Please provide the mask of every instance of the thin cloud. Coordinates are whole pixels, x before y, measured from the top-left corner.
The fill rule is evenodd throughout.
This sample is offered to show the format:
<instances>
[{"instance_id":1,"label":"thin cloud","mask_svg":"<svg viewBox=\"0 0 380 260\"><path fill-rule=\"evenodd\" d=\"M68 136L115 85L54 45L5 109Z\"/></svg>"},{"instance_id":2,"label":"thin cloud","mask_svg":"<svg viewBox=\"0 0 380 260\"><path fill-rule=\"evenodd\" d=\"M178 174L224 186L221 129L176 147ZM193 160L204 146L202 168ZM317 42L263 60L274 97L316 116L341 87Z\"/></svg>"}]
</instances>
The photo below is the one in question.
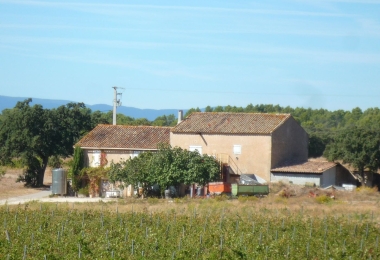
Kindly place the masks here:
<instances>
[{"instance_id":1,"label":"thin cloud","mask_svg":"<svg viewBox=\"0 0 380 260\"><path fill-rule=\"evenodd\" d=\"M277 57L277 59L282 59L284 55L290 56L293 59L300 59L304 61L312 59L321 63L327 62L344 63L364 63L371 64L380 63L380 54L376 53L359 53L344 51L346 52L329 50L325 51L307 49L280 47L263 45L239 44L241 45L202 44L158 42L135 41L135 42L126 41L110 40L73 39L65 38L53 38L43 37L39 38L35 37L19 37L7 36L1 35L2 42L13 43L23 42L43 44L53 44L60 46L70 44L89 46L107 47L133 49L139 49L156 50L160 49L165 50L171 50L175 48L182 50L183 49L197 51L218 52L227 53L225 52L233 53L263 55L271 57Z\"/></svg>"},{"instance_id":2,"label":"thin cloud","mask_svg":"<svg viewBox=\"0 0 380 260\"><path fill-rule=\"evenodd\" d=\"M99 65L121 67L136 70L142 71L152 75L163 77L174 77L178 76L183 77L204 80L214 80L214 78L210 76L203 75L199 73L192 72L191 69L185 68L180 65L180 64L168 61L156 60L135 60L123 61L112 59L100 58L96 59L92 58L69 55L59 55L55 54L51 55L39 55L31 54L27 53L26 56L35 58L44 59L58 60L79 63L94 64Z\"/></svg>"},{"instance_id":3,"label":"thin cloud","mask_svg":"<svg viewBox=\"0 0 380 260\"><path fill-rule=\"evenodd\" d=\"M255 14L279 15L290 16L302 16L345 17L351 17L354 15L348 14L326 12L295 11L291 10L265 9L231 8L210 7L198 6L184 6L162 5L139 5L117 4L75 3L56 2L34 1L14 1L0 0L0 3L5 3L17 5L24 5L45 7L73 9L85 12L92 12L103 13L108 15L112 15L111 11L115 12L113 14L120 14L123 10L130 12L130 9L144 9L167 10L176 10L210 12L244 13Z\"/></svg>"},{"instance_id":4,"label":"thin cloud","mask_svg":"<svg viewBox=\"0 0 380 260\"><path fill-rule=\"evenodd\" d=\"M217 35L230 34L234 35L243 34L282 35L295 35L304 36L327 37L331 37L335 38L340 37L345 37L349 36L354 37L368 36L373 37L380 37L380 28L374 23L371 24L367 23L363 23L364 19L358 19L366 30L356 30L344 31L348 28L338 28L329 30L315 29L312 30L308 29L298 29L288 26L282 29L275 28L275 29L220 29L203 29L193 30L169 29L155 30L151 29L129 28L98 27L84 26L53 25L37 24L1 24L0 28L13 29L25 29L48 30L54 29L61 30L82 30L87 31L91 30L96 31L108 31L131 32L135 32L164 35L165 34L170 35L174 37L178 37L178 35L196 35L213 34Z\"/></svg>"}]
</instances>

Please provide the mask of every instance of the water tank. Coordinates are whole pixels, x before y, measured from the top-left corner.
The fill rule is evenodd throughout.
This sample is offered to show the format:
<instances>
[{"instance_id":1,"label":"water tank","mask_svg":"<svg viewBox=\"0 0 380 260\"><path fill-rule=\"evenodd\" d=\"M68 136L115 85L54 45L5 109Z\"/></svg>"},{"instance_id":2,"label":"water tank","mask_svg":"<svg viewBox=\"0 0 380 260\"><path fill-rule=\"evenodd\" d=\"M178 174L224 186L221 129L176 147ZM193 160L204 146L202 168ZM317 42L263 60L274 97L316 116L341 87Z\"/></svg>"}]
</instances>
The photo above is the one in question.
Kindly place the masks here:
<instances>
[{"instance_id":1,"label":"water tank","mask_svg":"<svg viewBox=\"0 0 380 260\"><path fill-rule=\"evenodd\" d=\"M54 194L65 195L67 192L67 173L62 168L52 169L52 194Z\"/></svg>"},{"instance_id":2,"label":"water tank","mask_svg":"<svg viewBox=\"0 0 380 260\"><path fill-rule=\"evenodd\" d=\"M197 196L199 196L199 197L204 195L204 191L203 193L204 189L202 186L198 186L197 189Z\"/></svg>"},{"instance_id":3,"label":"water tank","mask_svg":"<svg viewBox=\"0 0 380 260\"><path fill-rule=\"evenodd\" d=\"M170 199L171 197L171 193L170 189L168 189L164 191L165 197L165 199Z\"/></svg>"}]
</instances>

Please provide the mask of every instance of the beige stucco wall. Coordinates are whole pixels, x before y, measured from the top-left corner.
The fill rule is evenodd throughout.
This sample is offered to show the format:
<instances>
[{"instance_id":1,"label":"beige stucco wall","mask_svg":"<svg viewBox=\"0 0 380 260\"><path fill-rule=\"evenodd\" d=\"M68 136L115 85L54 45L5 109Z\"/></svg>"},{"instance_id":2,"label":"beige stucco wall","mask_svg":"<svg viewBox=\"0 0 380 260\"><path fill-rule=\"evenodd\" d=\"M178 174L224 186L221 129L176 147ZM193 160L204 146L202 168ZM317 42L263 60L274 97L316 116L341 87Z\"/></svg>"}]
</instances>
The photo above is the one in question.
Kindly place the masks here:
<instances>
[{"instance_id":1,"label":"beige stucco wall","mask_svg":"<svg viewBox=\"0 0 380 260\"><path fill-rule=\"evenodd\" d=\"M274 168L289 164L290 163L297 163L304 162L308 160L308 135L304 129L291 117L276 129L272 132L272 156L271 167Z\"/></svg>"},{"instance_id":2,"label":"beige stucco wall","mask_svg":"<svg viewBox=\"0 0 380 260\"><path fill-rule=\"evenodd\" d=\"M95 166L94 164L94 160L96 160L97 153L105 153L107 162L106 167L110 166L111 162L117 163L129 159L133 154L134 150L116 150L98 149L100 150L94 149L84 149L84 162L86 167L93 166L91 167Z\"/></svg>"},{"instance_id":3,"label":"beige stucco wall","mask_svg":"<svg viewBox=\"0 0 380 260\"><path fill-rule=\"evenodd\" d=\"M171 133L170 142L172 147L180 147L184 149L189 149L190 146L202 146L202 153L205 154L219 156L228 156L231 161L231 169L236 164L240 171L239 174L243 173L250 174L256 174L267 181L270 181L270 175L271 137L268 135L231 135L189 134L185 134ZM233 149L233 145L241 145L241 154L234 154Z\"/></svg>"}]
</instances>

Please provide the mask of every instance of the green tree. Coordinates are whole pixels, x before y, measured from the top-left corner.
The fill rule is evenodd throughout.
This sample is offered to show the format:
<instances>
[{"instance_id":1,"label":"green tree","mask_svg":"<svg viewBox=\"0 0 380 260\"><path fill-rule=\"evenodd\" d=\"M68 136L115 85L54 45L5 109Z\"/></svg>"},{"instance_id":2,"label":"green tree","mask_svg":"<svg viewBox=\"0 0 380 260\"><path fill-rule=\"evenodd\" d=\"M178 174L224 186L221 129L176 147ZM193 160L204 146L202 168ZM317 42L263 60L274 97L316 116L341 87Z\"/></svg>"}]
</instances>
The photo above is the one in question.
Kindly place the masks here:
<instances>
[{"instance_id":1,"label":"green tree","mask_svg":"<svg viewBox=\"0 0 380 260\"><path fill-rule=\"evenodd\" d=\"M165 115L157 117L152 123L153 126L175 126L177 122L177 120L174 114L171 114L167 116Z\"/></svg>"},{"instance_id":2,"label":"green tree","mask_svg":"<svg viewBox=\"0 0 380 260\"><path fill-rule=\"evenodd\" d=\"M135 120L132 125L141 126L150 126L151 124L151 122L145 118L139 118L135 119Z\"/></svg>"},{"instance_id":3,"label":"green tree","mask_svg":"<svg viewBox=\"0 0 380 260\"><path fill-rule=\"evenodd\" d=\"M45 170L47 166L49 157L54 156L59 156L66 157L72 154L74 144L80 137L91 129L91 110L85 107L84 103L70 103L65 106L61 106L56 109L45 109L40 105L30 106L31 98L16 104L15 108L8 111L4 114L3 122L0 127L0 160L4 162L9 161L15 157L21 157L26 167L24 175L19 179L29 186L42 186Z\"/></svg>"},{"instance_id":4,"label":"green tree","mask_svg":"<svg viewBox=\"0 0 380 260\"><path fill-rule=\"evenodd\" d=\"M213 112L213 108L209 106L208 106L205 108L205 112Z\"/></svg>"},{"instance_id":5,"label":"green tree","mask_svg":"<svg viewBox=\"0 0 380 260\"><path fill-rule=\"evenodd\" d=\"M109 173L110 179L112 182L121 181L136 186L138 183L147 189L157 183L160 187L162 195L164 190L171 186L175 186L181 183L188 184L198 183L203 185L208 182L218 179L220 174L219 163L213 157L206 155L200 155L197 151L191 152L178 147L172 148L168 145L161 145L156 153L142 153L139 156L121 163L111 164L111 168Z\"/></svg>"},{"instance_id":6,"label":"green tree","mask_svg":"<svg viewBox=\"0 0 380 260\"><path fill-rule=\"evenodd\" d=\"M224 112L224 108L222 106L218 106L214 108L213 112Z\"/></svg>"},{"instance_id":7,"label":"green tree","mask_svg":"<svg viewBox=\"0 0 380 260\"><path fill-rule=\"evenodd\" d=\"M195 108L192 108L187 111L184 117L185 118L189 116L194 112L201 112L201 109L200 111L199 107Z\"/></svg>"},{"instance_id":8,"label":"green tree","mask_svg":"<svg viewBox=\"0 0 380 260\"><path fill-rule=\"evenodd\" d=\"M150 167L152 158L154 153L148 151L140 154L136 157L127 160L119 163L111 163L110 169L108 174L110 181L114 182L120 181L126 184L130 184L135 187L139 185L143 187L146 192L147 188L153 186L155 183L154 179L151 175L151 171Z\"/></svg>"},{"instance_id":9,"label":"green tree","mask_svg":"<svg viewBox=\"0 0 380 260\"><path fill-rule=\"evenodd\" d=\"M98 110L96 111L94 111L91 115L91 120L92 128L93 128L99 124L111 124L112 122L112 113L110 116L109 113L104 113Z\"/></svg>"},{"instance_id":10,"label":"green tree","mask_svg":"<svg viewBox=\"0 0 380 260\"><path fill-rule=\"evenodd\" d=\"M220 173L220 166L212 156L204 155L200 155L197 150L192 152L184 150L185 156L188 157L186 164L187 169L183 177L183 184L197 184L204 185L211 181L218 180Z\"/></svg>"},{"instance_id":11,"label":"green tree","mask_svg":"<svg viewBox=\"0 0 380 260\"><path fill-rule=\"evenodd\" d=\"M132 117L124 115L125 114L117 114L117 124L120 125L136 125L136 119ZM112 117L111 118L111 124L112 122ZM112 115L112 111L111 114Z\"/></svg>"},{"instance_id":12,"label":"green tree","mask_svg":"<svg viewBox=\"0 0 380 260\"><path fill-rule=\"evenodd\" d=\"M73 160L71 170L72 186L75 191L77 191L80 187L80 179L79 181L81 171L84 167L84 154L83 149L80 148L82 147L76 146L74 150Z\"/></svg>"},{"instance_id":13,"label":"green tree","mask_svg":"<svg viewBox=\"0 0 380 260\"><path fill-rule=\"evenodd\" d=\"M192 184L196 183L204 185L206 183L218 179L220 173L219 164L213 157L206 155L201 155L196 151L192 152L178 147L173 148L168 145L162 145L157 153L155 153L150 164L151 174L154 178L154 182L160 186L162 192L170 186L176 186L181 183L188 184Z\"/></svg>"},{"instance_id":14,"label":"green tree","mask_svg":"<svg viewBox=\"0 0 380 260\"><path fill-rule=\"evenodd\" d=\"M324 134L318 133L314 133L310 135L309 134L309 139L308 156L313 158L322 156L325 150L327 144L331 142L331 136Z\"/></svg>"},{"instance_id":15,"label":"green tree","mask_svg":"<svg viewBox=\"0 0 380 260\"><path fill-rule=\"evenodd\" d=\"M331 161L340 160L351 165L359 171L359 180L363 183L364 171L367 167L371 172L376 172L380 166L380 135L378 131L370 130L356 127L352 127L344 130L337 134L332 143L328 144L323 155Z\"/></svg>"}]
</instances>

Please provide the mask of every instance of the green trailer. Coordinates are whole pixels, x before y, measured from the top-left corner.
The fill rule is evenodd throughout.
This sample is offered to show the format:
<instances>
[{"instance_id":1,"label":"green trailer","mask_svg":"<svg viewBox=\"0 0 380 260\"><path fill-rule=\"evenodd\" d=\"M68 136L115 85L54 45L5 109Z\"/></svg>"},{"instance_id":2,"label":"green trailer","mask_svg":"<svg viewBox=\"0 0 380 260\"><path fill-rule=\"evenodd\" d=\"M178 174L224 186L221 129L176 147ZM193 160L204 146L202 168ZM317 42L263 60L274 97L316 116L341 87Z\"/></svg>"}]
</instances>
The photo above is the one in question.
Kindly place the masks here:
<instances>
[{"instance_id":1,"label":"green trailer","mask_svg":"<svg viewBox=\"0 0 380 260\"><path fill-rule=\"evenodd\" d=\"M231 184L231 192L232 196L248 195L249 196L261 196L268 195L269 193L269 186L267 185L253 185L235 184Z\"/></svg>"}]
</instances>

